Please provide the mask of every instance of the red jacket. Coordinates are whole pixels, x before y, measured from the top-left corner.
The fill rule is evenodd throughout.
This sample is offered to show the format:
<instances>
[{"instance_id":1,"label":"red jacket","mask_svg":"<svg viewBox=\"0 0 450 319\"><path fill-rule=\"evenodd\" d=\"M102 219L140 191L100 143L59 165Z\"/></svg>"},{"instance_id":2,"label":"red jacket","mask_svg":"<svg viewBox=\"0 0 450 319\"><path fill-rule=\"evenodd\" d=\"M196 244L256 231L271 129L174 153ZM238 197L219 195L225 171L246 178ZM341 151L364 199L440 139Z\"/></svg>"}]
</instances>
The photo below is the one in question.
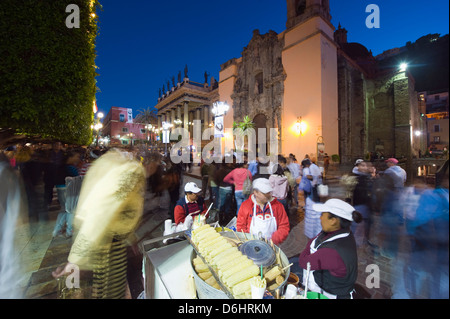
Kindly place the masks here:
<instances>
[{"instance_id":1,"label":"red jacket","mask_svg":"<svg viewBox=\"0 0 450 319\"><path fill-rule=\"evenodd\" d=\"M277 230L272 235L272 239L273 243L277 245L282 243L287 237L290 231L289 220L287 215L282 204L278 200L274 198L270 203L273 211L273 214L276 220L277 226ZM247 200L243 202L239 210L236 225L236 231L241 232L249 233L250 231L251 222L253 217L253 209L255 204L253 201L253 194ZM270 214L270 209L267 203L264 208L264 212ZM261 213L260 205L257 205L256 211Z\"/></svg>"}]
</instances>

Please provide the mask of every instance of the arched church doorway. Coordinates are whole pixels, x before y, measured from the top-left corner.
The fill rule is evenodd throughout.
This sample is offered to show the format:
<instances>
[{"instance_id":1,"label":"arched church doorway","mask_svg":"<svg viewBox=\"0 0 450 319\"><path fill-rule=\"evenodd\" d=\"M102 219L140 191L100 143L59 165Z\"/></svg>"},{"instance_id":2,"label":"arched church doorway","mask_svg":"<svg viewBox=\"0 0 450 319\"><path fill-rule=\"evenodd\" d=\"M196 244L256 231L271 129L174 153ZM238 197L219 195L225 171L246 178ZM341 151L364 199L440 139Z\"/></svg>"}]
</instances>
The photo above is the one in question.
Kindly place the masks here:
<instances>
[{"instance_id":1,"label":"arched church doorway","mask_svg":"<svg viewBox=\"0 0 450 319\"><path fill-rule=\"evenodd\" d=\"M260 149L259 148L259 128L263 129L265 130L260 133L265 132L265 137L266 137L265 141L267 146L268 136L267 123L267 119L266 115L262 114L257 114L253 119L254 127L256 134L256 150Z\"/></svg>"}]
</instances>

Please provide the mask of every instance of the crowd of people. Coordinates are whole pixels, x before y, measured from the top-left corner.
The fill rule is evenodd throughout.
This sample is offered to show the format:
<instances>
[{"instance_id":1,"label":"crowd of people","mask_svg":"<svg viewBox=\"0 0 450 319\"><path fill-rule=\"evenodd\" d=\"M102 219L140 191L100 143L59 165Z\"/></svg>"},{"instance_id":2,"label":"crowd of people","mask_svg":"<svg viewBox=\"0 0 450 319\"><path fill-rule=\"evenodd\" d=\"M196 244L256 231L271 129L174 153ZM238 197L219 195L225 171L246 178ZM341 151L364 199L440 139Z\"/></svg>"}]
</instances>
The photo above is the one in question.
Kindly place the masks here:
<instances>
[{"instance_id":1,"label":"crowd of people","mask_svg":"<svg viewBox=\"0 0 450 319\"><path fill-rule=\"evenodd\" d=\"M416 298L427 277L434 287L429 296L439 298L448 296L448 272L442 267L448 264L448 160L437 174L436 188L404 186L408 177L395 158L384 160L385 169L377 171L370 161L356 160L353 170L346 175L348 195L343 199L330 198L327 193L326 177L329 161L324 160L324 166L319 167L315 158L305 155L299 164L294 153L288 156L278 155L276 163L266 162L259 158L250 162L245 152L241 158L228 153L220 162L201 161L201 184L183 182L183 175L192 172L192 166L174 163L168 156L138 148L130 149L123 152L102 150L94 148L65 147L58 141L50 146L43 145L26 145L7 149L1 154L3 171L12 170L18 177L26 195L30 223L48 219L48 212L55 193L60 206L52 236L69 238L74 235L75 213L82 236L75 236L68 264L54 273L55 277L62 276L72 264L86 265L89 270L100 261L87 259L95 251L101 255L122 252L125 239L139 223L140 218L152 212L145 206L167 193L169 198L168 217L178 224L209 210L208 222L218 222L222 227L235 217L236 230L273 240L277 246L286 240L290 231L289 217L300 209L304 211L304 234L309 240L305 250L299 253L293 269L302 277L308 264L314 273L309 287L317 287L317 291L333 298L351 298L357 270L356 248L363 246L386 258L398 261L399 239L403 235L399 227L403 227L411 247L411 253L405 261L405 282L395 284L394 295L400 296L408 290L408 298ZM375 234L382 240L374 244L373 224L375 216L379 216L382 234ZM423 257L433 261L424 266ZM89 254L83 251L87 246L92 248ZM132 221L125 226L120 220ZM97 213L90 212L95 205ZM92 223L86 227L86 220Z\"/></svg>"}]
</instances>

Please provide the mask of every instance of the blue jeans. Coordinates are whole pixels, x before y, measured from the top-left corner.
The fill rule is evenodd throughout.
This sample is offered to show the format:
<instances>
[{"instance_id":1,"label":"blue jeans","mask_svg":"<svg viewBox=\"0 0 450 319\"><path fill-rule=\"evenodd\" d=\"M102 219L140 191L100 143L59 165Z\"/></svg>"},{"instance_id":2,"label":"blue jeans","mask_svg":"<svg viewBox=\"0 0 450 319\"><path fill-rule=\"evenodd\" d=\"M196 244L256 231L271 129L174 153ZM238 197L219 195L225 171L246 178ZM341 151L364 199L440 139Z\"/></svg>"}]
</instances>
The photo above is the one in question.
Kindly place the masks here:
<instances>
[{"instance_id":1,"label":"blue jeans","mask_svg":"<svg viewBox=\"0 0 450 319\"><path fill-rule=\"evenodd\" d=\"M211 191L212 193L210 198L211 202L213 202L214 203L212 208L215 209L217 209L219 205L219 187L217 186L211 186Z\"/></svg>"},{"instance_id":2,"label":"blue jeans","mask_svg":"<svg viewBox=\"0 0 450 319\"><path fill-rule=\"evenodd\" d=\"M236 207L237 205L236 215L238 214L240 207L243 202L244 201L248 199L249 195L244 194L242 191L235 191Z\"/></svg>"},{"instance_id":3,"label":"blue jeans","mask_svg":"<svg viewBox=\"0 0 450 319\"><path fill-rule=\"evenodd\" d=\"M220 188L219 186L219 211L227 213L229 210L231 206L232 198L232 192L233 192L231 188L230 189Z\"/></svg>"}]
</instances>

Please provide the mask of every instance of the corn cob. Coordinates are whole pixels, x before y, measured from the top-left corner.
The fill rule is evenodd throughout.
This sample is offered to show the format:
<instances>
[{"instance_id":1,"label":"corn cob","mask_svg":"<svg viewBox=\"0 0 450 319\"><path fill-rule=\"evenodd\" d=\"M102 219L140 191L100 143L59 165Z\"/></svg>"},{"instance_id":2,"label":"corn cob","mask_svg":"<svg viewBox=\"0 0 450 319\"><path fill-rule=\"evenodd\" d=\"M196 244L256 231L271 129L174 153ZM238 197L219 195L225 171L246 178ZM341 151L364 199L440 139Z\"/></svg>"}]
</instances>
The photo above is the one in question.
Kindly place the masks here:
<instances>
[{"instance_id":1,"label":"corn cob","mask_svg":"<svg viewBox=\"0 0 450 319\"><path fill-rule=\"evenodd\" d=\"M209 271L205 272L201 272L197 273L199 277L203 280L206 280L212 276L212 273Z\"/></svg>"},{"instance_id":2,"label":"corn cob","mask_svg":"<svg viewBox=\"0 0 450 319\"><path fill-rule=\"evenodd\" d=\"M241 257L244 255L238 250L234 252L225 256L223 256L215 260L215 265L217 268L221 268L225 267L228 263L232 262L236 259Z\"/></svg>"},{"instance_id":3,"label":"corn cob","mask_svg":"<svg viewBox=\"0 0 450 319\"><path fill-rule=\"evenodd\" d=\"M220 253L233 246L227 242L219 246L213 250L208 254L209 258L211 259L218 255Z\"/></svg>"},{"instance_id":4,"label":"corn cob","mask_svg":"<svg viewBox=\"0 0 450 319\"><path fill-rule=\"evenodd\" d=\"M247 260L248 260L248 257L244 255L241 253L242 254L238 257L233 259L232 260L230 256L229 262L228 262L224 264L220 267L220 271L222 271L223 272L232 267L238 265Z\"/></svg>"},{"instance_id":5,"label":"corn cob","mask_svg":"<svg viewBox=\"0 0 450 319\"><path fill-rule=\"evenodd\" d=\"M193 262L194 266L199 265L200 265L204 264L203 260L198 256L197 257L193 259Z\"/></svg>"},{"instance_id":6,"label":"corn cob","mask_svg":"<svg viewBox=\"0 0 450 319\"><path fill-rule=\"evenodd\" d=\"M246 280L234 286L232 290L234 296L237 296L245 294L247 291L251 291L251 282L253 278L253 277L251 278Z\"/></svg>"},{"instance_id":7,"label":"corn cob","mask_svg":"<svg viewBox=\"0 0 450 319\"><path fill-rule=\"evenodd\" d=\"M276 278L276 282L279 286L280 285L283 283L284 279L285 278L281 275L278 275Z\"/></svg>"},{"instance_id":8,"label":"corn cob","mask_svg":"<svg viewBox=\"0 0 450 319\"><path fill-rule=\"evenodd\" d=\"M203 256L207 255L215 249L223 245L228 242L223 238L219 238L221 239L213 244L215 245L212 245L205 247L202 251Z\"/></svg>"},{"instance_id":9,"label":"corn cob","mask_svg":"<svg viewBox=\"0 0 450 319\"><path fill-rule=\"evenodd\" d=\"M281 274L281 270L279 266L275 266L267 272L264 276L264 277L268 283L276 279L277 276Z\"/></svg>"},{"instance_id":10,"label":"corn cob","mask_svg":"<svg viewBox=\"0 0 450 319\"><path fill-rule=\"evenodd\" d=\"M204 224L206 225L203 225L200 227L192 231L192 236L194 236L203 231L204 230L208 229L209 228L213 228L208 224Z\"/></svg>"},{"instance_id":11,"label":"corn cob","mask_svg":"<svg viewBox=\"0 0 450 319\"><path fill-rule=\"evenodd\" d=\"M214 237L221 236L213 229L208 229L200 233L193 238L194 243L198 244L200 241L205 240L210 237Z\"/></svg>"},{"instance_id":12,"label":"corn cob","mask_svg":"<svg viewBox=\"0 0 450 319\"><path fill-rule=\"evenodd\" d=\"M219 260L226 258L231 255L237 252L238 250L239 249L233 246L220 253L216 256L213 258L212 263L214 265L216 265Z\"/></svg>"},{"instance_id":13,"label":"corn cob","mask_svg":"<svg viewBox=\"0 0 450 319\"><path fill-rule=\"evenodd\" d=\"M223 238L219 235L218 237L212 238L211 239L207 241L203 241L199 242L197 246L200 251L202 251L206 248L211 246L223 240Z\"/></svg>"},{"instance_id":14,"label":"corn cob","mask_svg":"<svg viewBox=\"0 0 450 319\"><path fill-rule=\"evenodd\" d=\"M217 282L213 276L210 277L204 281L209 285L212 286L215 284L217 284Z\"/></svg>"},{"instance_id":15,"label":"corn cob","mask_svg":"<svg viewBox=\"0 0 450 319\"><path fill-rule=\"evenodd\" d=\"M239 272L240 270L245 268L253 264L254 264L253 261L247 258L247 260L245 260L242 262L222 272L219 269L219 275L223 281L224 280L225 280L234 274Z\"/></svg>"},{"instance_id":16,"label":"corn cob","mask_svg":"<svg viewBox=\"0 0 450 319\"><path fill-rule=\"evenodd\" d=\"M279 286L279 284L275 283L273 284L267 288L269 291L272 291L278 288Z\"/></svg>"},{"instance_id":17,"label":"corn cob","mask_svg":"<svg viewBox=\"0 0 450 319\"><path fill-rule=\"evenodd\" d=\"M197 264L199 265L195 265L194 267L197 273L210 271L207 265L205 264Z\"/></svg>"},{"instance_id":18,"label":"corn cob","mask_svg":"<svg viewBox=\"0 0 450 319\"><path fill-rule=\"evenodd\" d=\"M239 272L234 274L228 278L225 282L229 287L232 287L239 283L259 274L259 267L254 264L252 264L252 265L245 268Z\"/></svg>"}]
</instances>

